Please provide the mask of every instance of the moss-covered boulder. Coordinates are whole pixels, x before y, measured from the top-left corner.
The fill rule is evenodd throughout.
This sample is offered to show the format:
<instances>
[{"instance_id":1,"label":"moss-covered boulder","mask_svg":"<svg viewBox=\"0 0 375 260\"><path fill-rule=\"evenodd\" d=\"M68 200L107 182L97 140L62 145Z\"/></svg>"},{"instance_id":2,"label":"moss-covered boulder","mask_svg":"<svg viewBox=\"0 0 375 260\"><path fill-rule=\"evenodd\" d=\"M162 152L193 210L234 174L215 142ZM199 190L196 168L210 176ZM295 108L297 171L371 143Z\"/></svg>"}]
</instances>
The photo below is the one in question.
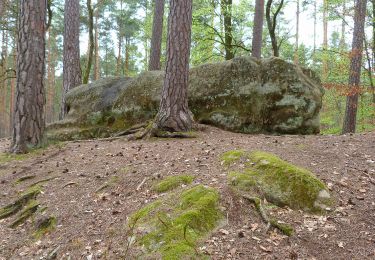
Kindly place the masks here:
<instances>
[{"instance_id":1,"label":"moss-covered boulder","mask_svg":"<svg viewBox=\"0 0 375 260\"><path fill-rule=\"evenodd\" d=\"M237 191L253 196L257 196L265 198L272 203L279 206L288 206L293 209L300 209L309 212L322 212L332 205L333 201L325 184L320 180L311 172L305 169L296 166L281 159L275 155L269 153L257 151L253 152L237 151L230 151L222 155L221 159L224 165L227 165L229 172L228 176L229 184Z\"/></svg>"},{"instance_id":2,"label":"moss-covered boulder","mask_svg":"<svg viewBox=\"0 0 375 260\"><path fill-rule=\"evenodd\" d=\"M133 236L130 240L135 241L135 245L144 249L139 258L145 258L150 257L152 258L173 260L174 259L197 259L200 257L198 252L199 242L213 230L218 225L222 215L219 209L219 195L217 191L202 185L198 185L184 190L175 192L144 207L131 215L128 226Z\"/></svg>"},{"instance_id":3,"label":"moss-covered boulder","mask_svg":"<svg viewBox=\"0 0 375 260\"><path fill-rule=\"evenodd\" d=\"M261 133L315 134L319 132L319 113L322 103L323 90L319 78L310 70L301 68L278 58L272 58L260 60L249 57L239 57L232 60L218 63L207 64L190 69L189 94L189 106L195 117L196 121L214 125L227 130L245 133ZM160 71L143 72L135 78L112 78L100 80L93 83L75 88L68 93L66 100L69 112L65 120L49 126L50 135L58 136L62 133L55 129L67 128L73 131L72 137L98 135L102 137L136 124L153 118L158 110L161 90L163 85L164 73ZM81 127L88 131L81 133L77 132L76 126ZM67 132L61 136L69 137Z\"/></svg>"}]
</instances>

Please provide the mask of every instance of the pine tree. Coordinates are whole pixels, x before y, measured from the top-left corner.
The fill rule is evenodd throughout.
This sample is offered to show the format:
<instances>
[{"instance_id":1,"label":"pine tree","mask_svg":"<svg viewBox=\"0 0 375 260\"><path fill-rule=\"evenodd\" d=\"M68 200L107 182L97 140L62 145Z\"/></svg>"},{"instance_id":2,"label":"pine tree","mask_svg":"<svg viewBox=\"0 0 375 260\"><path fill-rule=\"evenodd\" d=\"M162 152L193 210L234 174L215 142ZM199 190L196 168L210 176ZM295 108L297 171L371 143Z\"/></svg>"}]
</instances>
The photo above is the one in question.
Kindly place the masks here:
<instances>
[{"instance_id":1,"label":"pine tree","mask_svg":"<svg viewBox=\"0 0 375 260\"><path fill-rule=\"evenodd\" d=\"M16 102L11 149L12 153L26 153L28 145L37 146L42 143L45 126L45 122L44 107L45 103L44 82L45 42L46 18L46 1L32 0L21 0L20 6L19 23L17 70Z\"/></svg>"}]
</instances>

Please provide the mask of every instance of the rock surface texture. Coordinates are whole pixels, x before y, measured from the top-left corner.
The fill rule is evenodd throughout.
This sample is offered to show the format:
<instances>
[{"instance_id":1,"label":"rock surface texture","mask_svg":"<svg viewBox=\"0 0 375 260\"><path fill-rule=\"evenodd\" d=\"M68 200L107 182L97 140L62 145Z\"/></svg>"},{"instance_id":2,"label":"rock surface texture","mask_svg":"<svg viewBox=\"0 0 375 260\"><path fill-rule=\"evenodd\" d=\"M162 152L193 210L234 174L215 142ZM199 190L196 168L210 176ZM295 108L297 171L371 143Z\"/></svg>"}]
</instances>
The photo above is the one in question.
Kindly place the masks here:
<instances>
[{"instance_id":1,"label":"rock surface texture","mask_svg":"<svg viewBox=\"0 0 375 260\"><path fill-rule=\"evenodd\" d=\"M249 57L240 57L232 60L219 63L207 64L191 69L189 87L189 105L196 121L201 123L210 124L230 131L246 133L319 134L319 113L324 92L319 79L311 70L298 67L279 58L272 58L260 60ZM160 71L143 72L135 78L111 78L103 79L88 85L81 86L70 91L66 98L69 112L65 120L51 125L49 129L75 128L84 129L89 132L89 137L105 136L112 132L121 131L133 125L153 118L157 112L160 100L160 95L163 84L164 73Z\"/></svg>"}]
</instances>

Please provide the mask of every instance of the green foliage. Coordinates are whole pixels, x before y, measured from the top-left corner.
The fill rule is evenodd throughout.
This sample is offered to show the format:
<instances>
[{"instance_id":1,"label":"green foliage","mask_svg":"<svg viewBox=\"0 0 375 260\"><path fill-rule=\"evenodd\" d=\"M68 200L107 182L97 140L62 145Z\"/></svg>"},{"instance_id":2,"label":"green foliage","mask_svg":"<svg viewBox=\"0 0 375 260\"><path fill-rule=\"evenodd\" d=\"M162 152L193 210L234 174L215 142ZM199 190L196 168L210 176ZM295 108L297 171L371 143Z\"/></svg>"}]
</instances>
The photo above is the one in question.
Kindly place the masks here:
<instances>
[{"instance_id":1,"label":"green foliage","mask_svg":"<svg viewBox=\"0 0 375 260\"><path fill-rule=\"evenodd\" d=\"M184 184L186 185L191 184L195 177L190 175L179 175L177 176L170 176L161 181L155 185L153 187L154 190L159 193L163 193L174 189Z\"/></svg>"},{"instance_id":2,"label":"green foliage","mask_svg":"<svg viewBox=\"0 0 375 260\"><path fill-rule=\"evenodd\" d=\"M218 208L219 196L218 192L211 188L207 188L202 185L199 185L192 188L179 192L172 193L168 197L159 200L141 209L133 214L130 219L129 226L133 229L139 228L143 230L148 230L148 233L142 233L137 239L138 244L146 247L150 254L161 254L162 259L174 259L195 258L199 257L196 249L200 240L216 227L222 216Z\"/></svg>"}]
</instances>

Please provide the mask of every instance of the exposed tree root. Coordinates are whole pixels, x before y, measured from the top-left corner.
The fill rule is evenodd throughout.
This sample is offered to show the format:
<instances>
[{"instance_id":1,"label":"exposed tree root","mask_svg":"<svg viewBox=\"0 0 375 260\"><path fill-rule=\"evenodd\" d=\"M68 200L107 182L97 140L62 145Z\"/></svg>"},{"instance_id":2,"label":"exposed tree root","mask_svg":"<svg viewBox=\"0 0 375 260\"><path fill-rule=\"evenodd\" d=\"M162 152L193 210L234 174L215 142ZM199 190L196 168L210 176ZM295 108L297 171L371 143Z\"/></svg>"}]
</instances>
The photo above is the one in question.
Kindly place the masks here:
<instances>
[{"instance_id":1,"label":"exposed tree root","mask_svg":"<svg viewBox=\"0 0 375 260\"><path fill-rule=\"evenodd\" d=\"M290 226L286 224L279 223L276 219L270 219L262 205L262 202L260 198L256 197L251 197L246 195L242 195L243 198L253 203L260 214L263 220L267 225L267 230L271 227L277 228L279 230L284 234L290 237L293 233L293 228Z\"/></svg>"},{"instance_id":2,"label":"exposed tree root","mask_svg":"<svg viewBox=\"0 0 375 260\"><path fill-rule=\"evenodd\" d=\"M15 183L18 184L25 181L32 179L33 179L37 176L33 175L27 175L22 177L21 176L18 180L17 179Z\"/></svg>"},{"instance_id":3,"label":"exposed tree root","mask_svg":"<svg viewBox=\"0 0 375 260\"><path fill-rule=\"evenodd\" d=\"M36 186L31 188L27 191L19 198L17 200L10 204L0 209L0 219L3 219L11 216L19 212L26 205L31 201L35 199L37 195L41 192L40 187Z\"/></svg>"},{"instance_id":4,"label":"exposed tree root","mask_svg":"<svg viewBox=\"0 0 375 260\"><path fill-rule=\"evenodd\" d=\"M45 234L53 230L55 227L57 223L57 219L53 216L49 216L47 217L43 217L37 220L35 226L36 232L35 230L34 236L38 239L44 235Z\"/></svg>"},{"instance_id":5,"label":"exposed tree root","mask_svg":"<svg viewBox=\"0 0 375 260\"><path fill-rule=\"evenodd\" d=\"M10 226L11 228L15 228L20 225L22 224L29 218L37 211L40 204L36 201L30 201L30 202L26 207L25 209L20 212L19 216Z\"/></svg>"},{"instance_id":6,"label":"exposed tree root","mask_svg":"<svg viewBox=\"0 0 375 260\"><path fill-rule=\"evenodd\" d=\"M146 139L153 137L162 138L195 138L196 136L194 133L190 132L174 132L164 131L157 128L157 127L152 120L148 122L137 125L134 126L124 131L117 134L116 136L127 136L128 141Z\"/></svg>"}]
</instances>

